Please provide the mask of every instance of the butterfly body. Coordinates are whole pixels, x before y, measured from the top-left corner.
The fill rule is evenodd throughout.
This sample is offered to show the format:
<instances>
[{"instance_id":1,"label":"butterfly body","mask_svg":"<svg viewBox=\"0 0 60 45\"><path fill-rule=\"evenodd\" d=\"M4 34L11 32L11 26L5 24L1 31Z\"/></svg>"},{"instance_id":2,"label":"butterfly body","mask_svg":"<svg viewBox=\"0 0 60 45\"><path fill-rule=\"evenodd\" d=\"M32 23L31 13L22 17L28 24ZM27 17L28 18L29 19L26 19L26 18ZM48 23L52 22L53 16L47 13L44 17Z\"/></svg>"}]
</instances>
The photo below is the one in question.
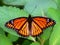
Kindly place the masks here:
<instances>
[{"instance_id":1,"label":"butterfly body","mask_svg":"<svg viewBox=\"0 0 60 45\"><path fill-rule=\"evenodd\" d=\"M29 31L31 32L31 27L32 25L31 24L33 19L32 19L30 15L27 19L28 23ZM32 33L30 33L30 34L31 34Z\"/></svg>"},{"instance_id":2,"label":"butterfly body","mask_svg":"<svg viewBox=\"0 0 60 45\"><path fill-rule=\"evenodd\" d=\"M5 24L6 27L11 28L17 31L18 34L24 37L33 36L33 37L36 36L40 35L43 31L43 29L44 29L55 24L55 21L49 18L43 17L38 17L40 16L35 17L31 17L31 15L28 16L30 17L21 17L13 19L9 21Z\"/></svg>"}]
</instances>

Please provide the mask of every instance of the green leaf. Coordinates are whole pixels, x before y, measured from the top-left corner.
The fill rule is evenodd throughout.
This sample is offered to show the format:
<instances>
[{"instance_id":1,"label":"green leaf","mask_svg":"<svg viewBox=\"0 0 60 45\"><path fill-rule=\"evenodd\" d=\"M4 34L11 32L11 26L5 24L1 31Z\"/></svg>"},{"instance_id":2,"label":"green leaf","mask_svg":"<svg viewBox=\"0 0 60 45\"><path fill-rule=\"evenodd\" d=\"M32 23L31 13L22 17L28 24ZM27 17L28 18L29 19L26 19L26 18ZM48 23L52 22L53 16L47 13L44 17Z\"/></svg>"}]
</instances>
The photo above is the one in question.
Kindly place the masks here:
<instances>
[{"instance_id":1,"label":"green leaf","mask_svg":"<svg viewBox=\"0 0 60 45\"><path fill-rule=\"evenodd\" d=\"M27 12L23 11L25 10L19 10L21 9L14 7L10 7L12 6L8 7L4 6L5 7L0 7L0 22L1 20L0 25L4 30L5 31L16 36L21 37L21 36L17 34L15 30L7 28L8 27L5 27L6 22L15 18L22 17L27 17L28 16ZM28 39L32 40L34 39L31 39L29 36ZM1 18L1 16L2 16L2 17ZM2 19L3 19L3 20L2 21Z\"/></svg>"},{"instance_id":2,"label":"green leaf","mask_svg":"<svg viewBox=\"0 0 60 45\"><path fill-rule=\"evenodd\" d=\"M60 45L60 23L57 23L54 27L54 29L49 40L49 45Z\"/></svg>"},{"instance_id":3,"label":"green leaf","mask_svg":"<svg viewBox=\"0 0 60 45\"><path fill-rule=\"evenodd\" d=\"M4 30L0 27L0 34L5 36L5 34Z\"/></svg>"},{"instance_id":4,"label":"green leaf","mask_svg":"<svg viewBox=\"0 0 60 45\"><path fill-rule=\"evenodd\" d=\"M32 15L41 15L42 11L45 11L43 12L48 11L46 10L50 7L57 8L56 4L54 4L56 3L51 0L31 0L26 4L24 9Z\"/></svg>"},{"instance_id":5,"label":"green leaf","mask_svg":"<svg viewBox=\"0 0 60 45\"><path fill-rule=\"evenodd\" d=\"M14 35L8 34L7 38L12 42L17 40L18 38L18 37Z\"/></svg>"},{"instance_id":6,"label":"green leaf","mask_svg":"<svg viewBox=\"0 0 60 45\"><path fill-rule=\"evenodd\" d=\"M31 40L35 42L36 42L35 37L29 36L27 39Z\"/></svg>"},{"instance_id":7,"label":"green leaf","mask_svg":"<svg viewBox=\"0 0 60 45\"><path fill-rule=\"evenodd\" d=\"M27 40L25 40L22 45L29 45L33 42Z\"/></svg>"},{"instance_id":8,"label":"green leaf","mask_svg":"<svg viewBox=\"0 0 60 45\"><path fill-rule=\"evenodd\" d=\"M19 5L17 6L21 5L25 5L28 1L29 0L3 0L3 4L4 3L8 5Z\"/></svg>"},{"instance_id":9,"label":"green leaf","mask_svg":"<svg viewBox=\"0 0 60 45\"><path fill-rule=\"evenodd\" d=\"M59 9L60 11L60 0L54 0L56 3L58 11Z\"/></svg>"},{"instance_id":10,"label":"green leaf","mask_svg":"<svg viewBox=\"0 0 60 45\"><path fill-rule=\"evenodd\" d=\"M56 9L52 8L49 8L48 13L47 11L48 15L46 16L50 17L56 21L56 23L60 21L60 11Z\"/></svg>"},{"instance_id":11,"label":"green leaf","mask_svg":"<svg viewBox=\"0 0 60 45\"><path fill-rule=\"evenodd\" d=\"M9 7L3 6L4 7L0 7L0 27L4 28L3 29L3 30L16 36L19 36L16 32L15 30L7 28L8 27L5 27L6 22L15 18L28 16L27 12L26 12L23 10L21 10L18 8L10 6ZM2 19L3 19L3 20L2 21Z\"/></svg>"},{"instance_id":12,"label":"green leaf","mask_svg":"<svg viewBox=\"0 0 60 45\"><path fill-rule=\"evenodd\" d=\"M44 30L43 31L43 32L40 37L42 40L47 41L45 40L49 39L50 36L53 30L51 29L54 27L50 27Z\"/></svg>"},{"instance_id":13,"label":"green leaf","mask_svg":"<svg viewBox=\"0 0 60 45\"><path fill-rule=\"evenodd\" d=\"M7 37L6 37L2 35L0 35L0 45L12 45L12 44Z\"/></svg>"},{"instance_id":14,"label":"green leaf","mask_svg":"<svg viewBox=\"0 0 60 45\"><path fill-rule=\"evenodd\" d=\"M45 45L49 45L49 39L45 41L44 44Z\"/></svg>"},{"instance_id":15,"label":"green leaf","mask_svg":"<svg viewBox=\"0 0 60 45\"><path fill-rule=\"evenodd\" d=\"M36 42L34 42L29 45L40 45L40 43Z\"/></svg>"}]
</instances>

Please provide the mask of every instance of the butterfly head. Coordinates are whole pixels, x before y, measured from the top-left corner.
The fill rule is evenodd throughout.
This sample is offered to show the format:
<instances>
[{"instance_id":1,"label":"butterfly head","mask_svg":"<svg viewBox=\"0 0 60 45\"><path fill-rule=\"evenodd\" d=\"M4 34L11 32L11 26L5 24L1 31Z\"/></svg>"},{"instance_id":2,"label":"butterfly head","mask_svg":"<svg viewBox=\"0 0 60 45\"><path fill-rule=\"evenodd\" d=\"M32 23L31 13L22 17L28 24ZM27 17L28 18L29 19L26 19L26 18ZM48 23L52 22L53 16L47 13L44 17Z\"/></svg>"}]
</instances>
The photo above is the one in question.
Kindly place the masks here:
<instances>
[{"instance_id":1,"label":"butterfly head","mask_svg":"<svg viewBox=\"0 0 60 45\"><path fill-rule=\"evenodd\" d=\"M28 19L28 23L30 21L31 23L32 19L31 15L29 15L27 19Z\"/></svg>"},{"instance_id":2,"label":"butterfly head","mask_svg":"<svg viewBox=\"0 0 60 45\"><path fill-rule=\"evenodd\" d=\"M28 18L31 18L31 15L29 15Z\"/></svg>"}]
</instances>

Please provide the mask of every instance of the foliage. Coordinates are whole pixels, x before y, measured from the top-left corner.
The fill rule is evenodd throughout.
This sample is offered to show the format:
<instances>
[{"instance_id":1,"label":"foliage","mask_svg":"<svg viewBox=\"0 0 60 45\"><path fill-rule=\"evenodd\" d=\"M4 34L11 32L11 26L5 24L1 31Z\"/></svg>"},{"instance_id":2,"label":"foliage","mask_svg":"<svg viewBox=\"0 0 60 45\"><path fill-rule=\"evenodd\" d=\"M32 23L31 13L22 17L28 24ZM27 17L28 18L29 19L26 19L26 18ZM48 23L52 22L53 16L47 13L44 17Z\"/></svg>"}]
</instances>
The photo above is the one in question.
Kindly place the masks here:
<instances>
[{"instance_id":1,"label":"foliage","mask_svg":"<svg viewBox=\"0 0 60 45\"><path fill-rule=\"evenodd\" d=\"M60 27L59 29L60 25L60 0L0 0L0 45L60 45L60 35L59 37L60 31ZM33 37L29 36L28 38L24 38L17 34L16 31L12 30L14 29L10 29L6 27L5 28L5 23L10 20L18 17L28 17L29 14L33 16L38 16L36 15L41 16L45 16L53 19L53 21L54 19L56 23L53 28L52 26L42 31L44 32L38 37Z\"/></svg>"}]
</instances>

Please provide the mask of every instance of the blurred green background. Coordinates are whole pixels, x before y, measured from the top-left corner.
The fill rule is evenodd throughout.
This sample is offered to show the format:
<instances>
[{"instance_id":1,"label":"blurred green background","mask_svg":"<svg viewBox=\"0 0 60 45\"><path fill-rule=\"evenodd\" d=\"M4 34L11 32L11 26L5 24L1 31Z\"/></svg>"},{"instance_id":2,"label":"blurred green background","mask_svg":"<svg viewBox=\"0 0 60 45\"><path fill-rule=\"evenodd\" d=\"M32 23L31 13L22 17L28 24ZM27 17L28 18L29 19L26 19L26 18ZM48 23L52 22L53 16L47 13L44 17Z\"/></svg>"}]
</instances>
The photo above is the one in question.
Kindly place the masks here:
<instances>
[{"instance_id":1,"label":"blurred green background","mask_svg":"<svg viewBox=\"0 0 60 45\"><path fill-rule=\"evenodd\" d=\"M60 45L60 0L0 0L0 45ZM39 37L32 37L30 36L26 38L22 37L16 33L17 32L11 29L9 29L5 27L5 23L10 20L18 17L28 17L30 13L31 16L45 16L53 19L53 21L54 19L56 23L53 28L52 26L48 28L43 31L43 35L42 33Z\"/></svg>"}]
</instances>

